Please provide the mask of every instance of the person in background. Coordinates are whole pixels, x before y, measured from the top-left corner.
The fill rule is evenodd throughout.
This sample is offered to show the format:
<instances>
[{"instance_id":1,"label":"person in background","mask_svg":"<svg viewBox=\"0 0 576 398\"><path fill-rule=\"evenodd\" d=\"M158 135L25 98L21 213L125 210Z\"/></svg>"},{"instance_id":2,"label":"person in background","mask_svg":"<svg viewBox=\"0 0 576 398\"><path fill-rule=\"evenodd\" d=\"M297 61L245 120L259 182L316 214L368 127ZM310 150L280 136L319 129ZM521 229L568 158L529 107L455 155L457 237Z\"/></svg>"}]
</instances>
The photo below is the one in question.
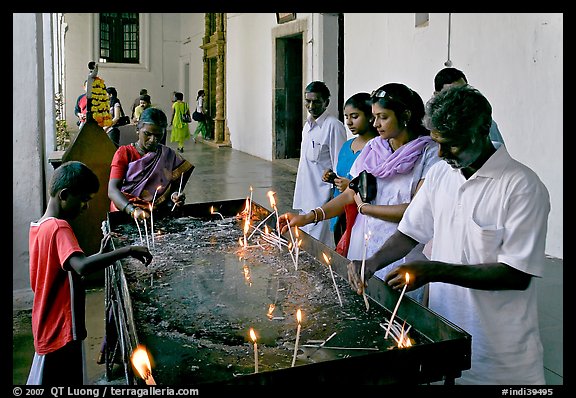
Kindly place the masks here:
<instances>
[{"instance_id":1,"label":"person in background","mask_svg":"<svg viewBox=\"0 0 576 398\"><path fill-rule=\"evenodd\" d=\"M139 93L139 95L134 101L131 108L130 120L134 121L134 116L135 108L140 105L140 99L142 95L147 95L148 93L147 89L146 88L142 88Z\"/></svg>"},{"instance_id":2,"label":"person in background","mask_svg":"<svg viewBox=\"0 0 576 398\"><path fill-rule=\"evenodd\" d=\"M153 257L145 246L126 246L107 252L110 235L103 237L99 252L87 257L78 243L70 222L88 208L88 204L100 188L98 178L83 162L71 161L62 164L54 172L49 185L49 201L45 212L38 221L31 222L29 235L30 271L30 280L34 298L32 310L32 330L35 352L27 382L28 385L46 385L50 386L80 385L85 384L86 371L83 345L87 334L85 322L85 292L82 280L84 276L103 269L118 260L131 256L148 266Z\"/></svg>"},{"instance_id":3,"label":"person in background","mask_svg":"<svg viewBox=\"0 0 576 398\"><path fill-rule=\"evenodd\" d=\"M339 152L336 172L330 169L325 170L321 180L334 184L333 195L334 198L346 190L352 178L349 172L352 165L368 141L377 136L378 132L371 122L372 118L372 111L369 93L361 92L351 96L344 104L344 116L348 130L355 136L344 143ZM353 225L355 213L353 217L350 212L347 212L331 219L330 226L334 236L334 241L337 245L346 229L347 218ZM356 211L356 206L352 204L349 206Z\"/></svg>"},{"instance_id":4,"label":"person in background","mask_svg":"<svg viewBox=\"0 0 576 398\"><path fill-rule=\"evenodd\" d=\"M172 125L171 137L170 142L178 142L178 152L183 153L185 141L190 138L190 132L188 123L183 121L183 115L186 114L191 117L188 103L183 101L183 93L179 92L174 92L173 97L172 112L170 125Z\"/></svg>"},{"instance_id":5,"label":"person in background","mask_svg":"<svg viewBox=\"0 0 576 398\"><path fill-rule=\"evenodd\" d=\"M471 368L462 372L462 377L455 380L457 384L523 385L545 385L542 347L539 328L536 278L544 276L545 250L550 200L548 191L534 171L511 157L504 145L492 141L489 136L492 107L486 98L475 88L465 85L443 90L427 102L424 124L431 130L431 138L439 144L438 154L444 160L435 164L428 173L425 182L406 210L397 230L365 264L366 281L378 270L406 254L414 246L434 238L430 260L408 262L392 270L385 278L385 282L394 289L413 289L429 283L429 306L431 310L470 333L472 346ZM348 277L353 289L362 294L364 287L360 280L360 261L352 261L348 266ZM410 274L408 284L404 273Z\"/></svg>"},{"instance_id":6,"label":"person in background","mask_svg":"<svg viewBox=\"0 0 576 398\"><path fill-rule=\"evenodd\" d=\"M139 103L135 108L133 113L132 122L133 124L137 124L138 120L139 120L140 116L144 110L151 107L151 98L148 94L144 94L139 97Z\"/></svg>"},{"instance_id":7,"label":"person in background","mask_svg":"<svg viewBox=\"0 0 576 398\"><path fill-rule=\"evenodd\" d=\"M442 90L454 86L460 86L468 84L467 78L461 70L452 67L448 67L440 70L436 75L434 79L434 89L435 87L434 95L436 95ZM492 141L504 144L504 141L502 136L495 121L492 119L489 136Z\"/></svg>"},{"instance_id":8,"label":"person in background","mask_svg":"<svg viewBox=\"0 0 576 398\"><path fill-rule=\"evenodd\" d=\"M208 128L208 123L205 105L205 91L202 89L197 92L196 108L193 114L193 119L198 122L195 130L193 134L193 140L195 144L197 141L196 136L201 135L205 140L209 135Z\"/></svg>"},{"instance_id":9,"label":"person in background","mask_svg":"<svg viewBox=\"0 0 576 398\"><path fill-rule=\"evenodd\" d=\"M78 117L77 125L79 128L84 124L86 120L87 100L87 80L85 80L83 85L84 93L77 98L74 111L76 116Z\"/></svg>"},{"instance_id":10,"label":"person in background","mask_svg":"<svg viewBox=\"0 0 576 398\"><path fill-rule=\"evenodd\" d=\"M154 199L153 210L171 210L174 204L180 206L184 204L185 196L183 190L194 168L192 164L171 148L160 143L162 136L166 134L167 120L165 113L157 108L147 108L142 113L137 125L138 140L128 145L119 146L111 162L110 180L108 186L108 195L111 201L110 211L118 210L126 212L133 218L150 218L150 204ZM182 192L178 190L182 179Z\"/></svg>"},{"instance_id":11,"label":"person in background","mask_svg":"<svg viewBox=\"0 0 576 398\"><path fill-rule=\"evenodd\" d=\"M324 82L318 81L313 81L306 86L304 94L306 108L309 115L303 127L300 157L296 179L293 202L293 209L298 209L301 215L314 213L313 224L304 226L303 230L332 249L335 248L334 238L330 230L330 224L321 207L332 198L332 188L321 179L326 169L337 170L337 159L341 148L347 139L346 128L343 123L327 111L330 99L330 91Z\"/></svg>"},{"instance_id":12,"label":"person in background","mask_svg":"<svg viewBox=\"0 0 576 398\"><path fill-rule=\"evenodd\" d=\"M372 116L379 136L368 142L350 169L351 176L355 177L365 170L376 178L376 197L370 202L364 202L359 194L349 186L344 192L323 206L323 211L328 219L342 213L347 205L356 207L356 215L350 230L347 229L343 239L348 239L348 248L345 256L352 260L361 260L366 246L366 257L373 255L389 237L394 234L410 202L415 198L431 167L439 161L437 144L433 142L427 129L422 126L422 119L424 115L424 104L418 93L401 83L390 83L380 87L371 94ZM422 260L426 258L422 252L424 244L415 247L408 253L378 272L376 276L383 280L388 271L405 262L417 259ZM313 219L312 213L295 217L287 216L292 226L310 223ZM407 293L408 296L421 303L425 303L426 287Z\"/></svg>"},{"instance_id":13,"label":"person in background","mask_svg":"<svg viewBox=\"0 0 576 398\"><path fill-rule=\"evenodd\" d=\"M120 134L119 125L120 118L125 116L120 100L119 100L117 91L115 87L107 87L106 90L109 94L110 108L110 113L112 117L112 122L111 126L108 126L105 131L116 146L117 147L119 146L120 138Z\"/></svg>"}]
</instances>

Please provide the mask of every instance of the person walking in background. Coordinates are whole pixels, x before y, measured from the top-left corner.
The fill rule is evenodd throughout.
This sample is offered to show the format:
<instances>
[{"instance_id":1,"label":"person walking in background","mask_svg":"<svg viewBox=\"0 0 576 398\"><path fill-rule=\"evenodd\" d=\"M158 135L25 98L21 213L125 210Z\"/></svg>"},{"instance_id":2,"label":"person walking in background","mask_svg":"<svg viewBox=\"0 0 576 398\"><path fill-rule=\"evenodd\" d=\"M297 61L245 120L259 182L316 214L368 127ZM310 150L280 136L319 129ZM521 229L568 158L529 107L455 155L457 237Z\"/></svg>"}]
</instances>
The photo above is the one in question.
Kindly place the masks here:
<instances>
[{"instance_id":1,"label":"person walking in background","mask_svg":"<svg viewBox=\"0 0 576 398\"><path fill-rule=\"evenodd\" d=\"M347 139L346 128L343 123L327 111L330 99L330 91L324 82L318 81L313 81L306 86L304 94L306 108L309 115L303 127L299 164L296 179L293 202L293 209L299 210L300 214L314 212L315 216L313 220L314 224L303 226L303 230L331 248L335 247L333 235L330 230L330 223L320 207L332 198L332 188L321 179L326 169L337 170L337 159L341 148Z\"/></svg>"},{"instance_id":2,"label":"person walking in background","mask_svg":"<svg viewBox=\"0 0 576 398\"><path fill-rule=\"evenodd\" d=\"M138 121L143 111L148 108L151 107L151 98L148 94L144 94L139 97L139 103L135 108L134 110L132 119L131 119L133 124L137 124Z\"/></svg>"},{"instance_id":3,"label":"person walking in background","mask_svg":"<svg viewBox=\"0 0 576 398\"><path fill-rule=\"evenodd\" d=\"M29 235L30 271L30 282L34 295L32 311L32 330L35 352L27 382L28 385L81 385L87 382L83 344L87 334L85 322L85 292L82 280L84 276L103 269L123 258L132 257L147 265L151 262L152 256L145 246L125 246L108 252L110 235L106 235L102 240L99 252L87 257L80 246L69 222L77 217L88 208L88 203L99 190L98 178L90 168L78 161L70 161L62 164L54 172L49 185L49 201L45 212L39 220L31 223Z\"/></svg>"},{"instance_id":4,"label":"person walking in background","mask_svg":"<svg viewBox=\"0 0 576 398\"><path fill-rule=\"evenodd\" d=\"M183 101L183 93L179 92L174 92L173 97L172 112L170 125L172 125L171 137L170 142L178 142L178 150L181 154L184 149L184 142L190 138L189 122L184 120L185 114L189 118L186 120L191 120L191 117L188 103Z\"/></svg>"},{"instance_id":5,"label":"person walking in background","mask_svg":"<svg viewBox=\"0 0 576 398\"><path fill-rule=\"evenodd\" d=\"M105 131L116 146L117 147L119 146L120 138L120 132L119 127L128 123L118 96L117 90L113 87L107 87L106 90L109 94L110 108L110 113L112 117L112 122L111 126L108 126Z\"/></svg>"},{"instance_id":6,"label":"person walking in background","mask_svg":"<svg viewBox=\"0 0 576 398\"><path fill-rule=\"evenodd\" d=\"M83 85L84 93L77 98L74 111L76 116L78 117L77 125L80 129L86 120L87 100L87 80L85 80Z\"/></svg>"},{"instance_id":7,"label":"person walking in background","mask_svg":"<svg viewBox=\"0 0 576 398\"><path fill-rule=\"evenodd\" d=\"M208 138L208 122L206 113L205 102L205 91L202 89L197 92L196 108L192 116L193 120L198 121L197 126L193 134L194 143L196 143L196 136L201 135L204 139Z\"/></svg>"},{"instance_id":8,"label":"person walking in background","mask_svg":"<svg viewBox=\"0 0 576 398\"><path fill-rule=\"evenodd\" d=\"M544 275L546 239L550 201L548 190L532 169L510 157L505 145L493 142L489 136L492 107L486 98L475 88L465 85L444 90L427 102L424 125L431 130L430 136L439 146L438 154L443 160L431 167L422 186L406 210L397 230L365 264L365 281L381 268L403 256L418 243L425 243L434 238L430 260L406 262L385 275L385 282L394 289L409 291L429 283L429 309L470 333L472 346L471 369L463 371L455 384L526 385L545 385L543 349L540 336L536 279ZM361 294L365 286L360 279L361 261L352 261L348 266L348 277L353 289ZM405 273L410 276L406 283Z\"/></svg>"},{"instance_id":9,"label":"person walking in background","mask_svg":"<svg viewBox=\"0 0 576 398\"><path fill-rule=\"evenodd\" d=\"M434 95L437 95L441 90L455 86L460 86L468 84L467 78L461 70L452 67L448 67L440 70L436 75L434 79L434 89L435 87ZM502 136L495 121L492 119L489 136L492 141L504 144L504 141Z\"/></svg>"},{"instance_id":10,"label":"person walking in background","mask_svg":"<svg viewBox=\"0 0 576 398\"><path fill-rule=\"evenodd\" d=\"M146 88L142 88L139 93L139 96L135 98L135 99L132 105L131 110L130 119L133 120L134 120L134 116L135 108L140 105L140 100L142 95L146 95L149 93L148 92Z\"/></svg>"},{"instance_id":11,"label":"person walking in background","mask_svg":"<svg viewBox=\"0 0 576 398\"><path fill-rule=\"evenodd\" d=\"M355 136L344 143L339 153L336 172L330 169L325 170L321 180L334 184L333 193L334 198L347 189L352 177L350 174L350 168L368 141L377 136L378 132L372 123L372 111L369 93L361 92L351 96L344 104L344 116L348 130ZM348 211L347 212L331 219L330 225L334 235L334 241L337 245L346 229L347 219L353 224L355 216ZM348 205L351 210L355 211L357 207L353 204Z\"/></svg>"}]
</instances>

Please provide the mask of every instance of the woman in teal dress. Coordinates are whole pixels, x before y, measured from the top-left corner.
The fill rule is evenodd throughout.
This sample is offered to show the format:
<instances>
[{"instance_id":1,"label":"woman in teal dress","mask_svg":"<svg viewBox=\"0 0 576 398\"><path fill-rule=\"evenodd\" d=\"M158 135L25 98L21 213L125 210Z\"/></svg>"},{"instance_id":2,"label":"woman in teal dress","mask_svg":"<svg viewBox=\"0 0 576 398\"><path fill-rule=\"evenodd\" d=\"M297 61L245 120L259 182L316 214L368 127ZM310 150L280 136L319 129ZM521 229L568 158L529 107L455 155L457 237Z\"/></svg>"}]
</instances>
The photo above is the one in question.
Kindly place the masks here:
<instances>
[{"instance_id":1,"label":"woman in teal dress","mask_svg":"<svg viewBox=\"0 0 576 398\"><path fill-rule=\"evenodd\" d=\"M339 152L335 174L330 170L325 170L323 177L323 181L334 183L333 197L337 196L347 188L352 178L349 172L352 165L368 141L379 135L372 123L372 114L370 98L370 94L364 92L360 92L351 96L344 104L344 109L345 123L351 133L355 136L344 143ZM345 213L330 220L330 227L334 234L334 240L337 245L346 229L346 215Z\"/></svg>"},{"instance_id":2,"label":"woman in teal dress","mask_svg":"<svg viewBox=\"0 0 576 398\"><path fill-rule=\"evenodd\" d=\"M188 125L189 124L183 121L183 115L186 114L190 115L189 105L183 101L183 93L179 92L174 92L173 98L171 123L172 127L171 136L171 142L178 142L178 151L182 154L184 147L184 142L190 138L190 130Z\"/></svg>"}]
</instances>

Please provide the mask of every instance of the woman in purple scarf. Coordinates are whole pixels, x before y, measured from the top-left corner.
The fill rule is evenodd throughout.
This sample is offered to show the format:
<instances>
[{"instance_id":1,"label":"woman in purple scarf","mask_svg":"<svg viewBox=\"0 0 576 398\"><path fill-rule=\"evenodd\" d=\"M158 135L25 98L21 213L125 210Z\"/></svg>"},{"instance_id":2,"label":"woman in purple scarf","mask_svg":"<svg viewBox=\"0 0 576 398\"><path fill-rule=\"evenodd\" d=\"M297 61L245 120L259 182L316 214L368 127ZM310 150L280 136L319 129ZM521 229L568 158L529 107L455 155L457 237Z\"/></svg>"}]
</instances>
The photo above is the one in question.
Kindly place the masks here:
<instances>
[{"instance_id":1,"label":"woman in purple scarf","mask_svg":"<svg viewBox=\"0 0 576 398\"><path fill-rule=\"evenodd\" d=\"M160 143L167 126L167 119L165 114L162 110L155 108L147 108L142 113L137 125L138 141L118 148L112 160L110 176L108 187L108 195L111 201L111 211L120 210L128 213L131 217L146 218L150 216L150 205L153 201L153 209L167 209L184 203L185 197L180 187L184 187L193 170L194 166L174 150Z\"/></svg>"},{"instance_id":2,"label":"woman in purple scarf","mask_svg":"<svg viewBox=\"0 0 576 398\"><path fill-rule=\"evenodd\" d=\"M398 83L389 83L374 91L371 96L373 124L379 135L368 142L352 166L350 172L351 176L355 177L365 170L376 177L376 198L370 202L364 203L360 196L350 187L329 202L309 213L301 215L287 214L290 226L300 226L327 218L335 217L343 213L346 207L355 207L356 217L352 225L347 225L347 230L342 239L347 240L347 257L352 260L357 259L361 261L366 244L366 259L376 252L387 238L395 232L406 208L423 182L425 175L431 166L439 160L437 145L429 136L429 131L422 126L422 119L424 115L424 105L420 96L405 85ZM408 259L425 258L422 253L423 245L418 245L408 256L377 272L376 276L383 279L388 272ZM422 288L409 293L414 298L422 303L424 290ZM285 222L286 218L281 216L281 221Z\"/></svg>"}]
</instances>

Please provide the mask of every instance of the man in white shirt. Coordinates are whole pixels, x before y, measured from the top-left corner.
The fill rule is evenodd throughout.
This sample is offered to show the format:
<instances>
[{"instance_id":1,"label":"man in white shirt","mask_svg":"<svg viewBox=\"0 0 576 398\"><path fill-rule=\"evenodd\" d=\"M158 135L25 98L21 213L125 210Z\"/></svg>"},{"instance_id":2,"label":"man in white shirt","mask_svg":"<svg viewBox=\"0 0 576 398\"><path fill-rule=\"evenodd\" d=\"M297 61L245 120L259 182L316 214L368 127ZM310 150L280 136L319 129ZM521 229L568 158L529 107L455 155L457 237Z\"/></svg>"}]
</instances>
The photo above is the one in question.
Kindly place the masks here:
<instances>
[{"instance_id":1,"label":"man in white shirt","mask_svg":"<svg viewBox=\"0 0 576 398\"><path fill-rule=\"evenodd\" d=\"M543 351L539 331L535 278L543 275L548 215L550 210L549 193L539 178L531 169L510 157L504 145L490 141L491 106L485 97L470 85L444 89L427 103L424 123L439 146L439 156L444 159L431 167L422 186L406 210L397 230L366 263L365 278L371 277L375 271L403 256L419 242L425 243L434 238L430 261L415 261L400 266L386 275L385 280L393 289L402 289L406 283L405 272L409 273L408 291L429 283L429 308L472 335L472 355L471 368L462 372L462 377L455 380L457 384L500 384L515 385L544 384ZM359 277L360 263L355 261L349 264L348 275L352 287L361 293L363 289Z\"/></svg>"},{"instance_id":2,"label":"man in white shirt","mask_svg":"<svg viewBox=\"0 0 576 398\"><path fill-rule=\"evenodd\" d=\"M330 221L326 219L320 207L331 199L332 185L323 181L322 177L324 170L329 169L336 170L338 154L347 137L345 125L334 116L329 114L326 110L330 100L330 92L327 86L322 81L312 81L306 88L304 93L305 99L305 105L309 115L303 127L299 166L296 179L293 204L293 208L304 214L314 210L317 216L315 222L300 228L331 248L335 248L333 235L330 229Z\"/></svg>"}]
</instances>

